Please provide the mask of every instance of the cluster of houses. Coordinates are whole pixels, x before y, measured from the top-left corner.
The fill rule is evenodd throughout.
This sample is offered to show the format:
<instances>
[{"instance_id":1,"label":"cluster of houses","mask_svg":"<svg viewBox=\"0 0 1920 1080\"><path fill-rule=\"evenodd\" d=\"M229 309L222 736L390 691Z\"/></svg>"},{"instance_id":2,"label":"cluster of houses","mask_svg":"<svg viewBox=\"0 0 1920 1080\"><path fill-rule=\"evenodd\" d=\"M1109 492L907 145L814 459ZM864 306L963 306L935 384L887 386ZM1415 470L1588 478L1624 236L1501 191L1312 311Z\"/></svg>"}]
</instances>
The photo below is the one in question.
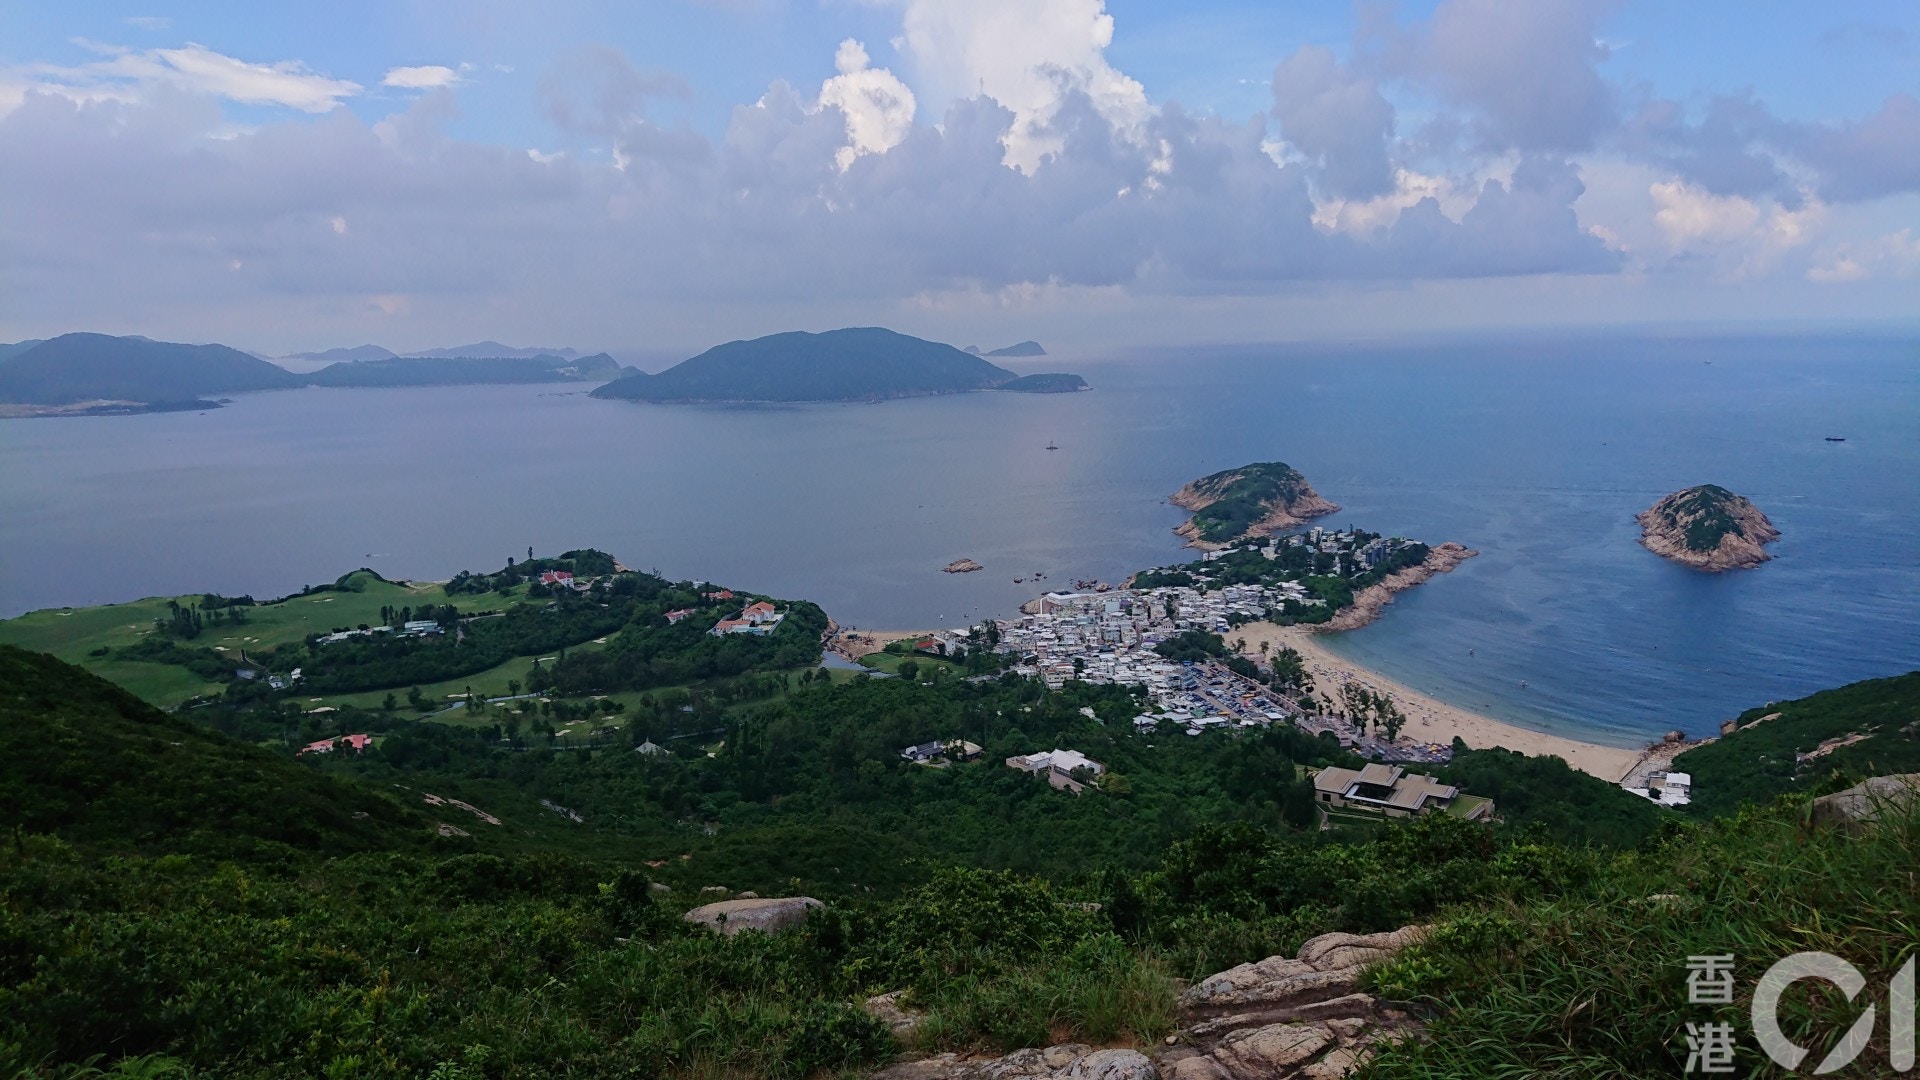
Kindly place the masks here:
<instances>
[{"instance_id":1,"label":"cluster of houses","mask_svg":"<svg viewBox=\"0 0 1920 1080\"><path fill-rule=\"evenodd\" d=\"M592 589L593 579L580 579L568 571L543 571L538 578L539 584L553 588L564 588L583 593Z\"/></svg>"},{"instance_id":2,"label":"cluster of houses","mask_svg":"<svg viewBox=\"0 0 1920 1080\"><path fill-rule=\"evenodd\" d=\"M388 625L373 626L366 629L350 629L338 631L319 637L316 644L331 644L359 637L371 637L377 635L392 635L397 638L420 637L444 632L437 620L414 620L405 622L397 629Z\"/></svg>"},{"instance_id":3,"label":"cluster of houses","mask_svg":"<svg viewBox=\"0 0 1920 1080\"><path fill-rule=\"evenodd\" d=\"M732 618L719 620L709 632L715 636L738 634L764 635L772 632L784 618L784 614L777 611L771 603L760 601L748 605Z\"/></svg>"}]
</instances>

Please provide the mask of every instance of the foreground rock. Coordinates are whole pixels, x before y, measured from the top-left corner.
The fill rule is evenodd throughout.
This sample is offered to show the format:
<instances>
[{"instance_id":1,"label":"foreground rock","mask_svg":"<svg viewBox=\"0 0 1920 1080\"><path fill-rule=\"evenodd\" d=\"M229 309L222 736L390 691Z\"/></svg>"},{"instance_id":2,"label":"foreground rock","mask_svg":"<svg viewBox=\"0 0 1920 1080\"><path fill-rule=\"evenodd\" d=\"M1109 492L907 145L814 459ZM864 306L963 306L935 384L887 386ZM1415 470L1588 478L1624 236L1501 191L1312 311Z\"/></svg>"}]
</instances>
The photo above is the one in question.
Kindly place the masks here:
<instances>
[{"instance_id":1,"label":"foreground rock","mask_svg":"<svg viewBox=\"0 0 1920 1080\"><path fill-rule=\"evenodd\" d=\"M814 898L801 896L785 898L750 898L721 901L704 905L686 912L683 918L689 922L707 926L729 937L747 930L771 933L786 929L805 921L812 910L824 907L823 903Z\"/></svg>"},{"instance_id":2,"label":"foreground rock","mask_svg":"<svg viewBox=\"0 0 1920 1080\"><path fill-rule=\"evenodd\" d=\"M1755 567L1770 559L1763 546L1780 538L1780 534L1767 517L1747 499L1717 485L1701 485L1670 494L1636 517L1643 530L1641 544L1662 557L1710 572Z\"/></svg>"},{"instance_id":3,"label":"foreground rock","mask_svg":"<svg viewBox=\"0 0 1920 1080\"><path fill-rule=\"evenodd\" d=\"M1812 804L1811 817L1815 822L1845 827L1878 821L1883 814L1908 813L1916 798L1920 798L1920 774L1898 774L1871 778L1853 787L1817 798Z\"/></svg>"},{"instance_id":4,"label":"foreground rock","mask_svg":"<svg viewBox=\"0 0 1920 1080\"><path fill-rule=\"evenodd\" d=\"M1361 972L1424 936L1425 927L1408 927L1397 931L1367 935L1327 934L1307 941L1294 958L1277 956L1222 972L1196 983L1179 998L1182 1029L1152 1056L1130 1049L1098 1050L1082 1044L1065 1044L990 1057L944 1054L895 1065L875 1075L877 1080L1338 1080L1361 1068L1379 1045L1415 1036L1420 1028L1407 1011L1358 990Z\"/></svg>"}]
</instances>

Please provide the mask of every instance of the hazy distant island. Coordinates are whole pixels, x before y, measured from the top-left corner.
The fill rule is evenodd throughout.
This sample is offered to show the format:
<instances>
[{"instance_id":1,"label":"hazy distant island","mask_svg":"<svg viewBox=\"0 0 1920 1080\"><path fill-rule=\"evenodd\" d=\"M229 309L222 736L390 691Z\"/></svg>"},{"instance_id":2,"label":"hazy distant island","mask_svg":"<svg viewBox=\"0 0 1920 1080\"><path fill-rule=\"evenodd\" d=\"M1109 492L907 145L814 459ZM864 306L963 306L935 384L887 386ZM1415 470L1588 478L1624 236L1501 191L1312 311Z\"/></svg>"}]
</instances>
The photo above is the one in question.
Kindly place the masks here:
<instances>
[{"instance_id":1,"label":"hazy distant island","mask_svg":"<svg viewBox=\"0 0 1920 1080\"><path fill-rule=\"evenodd\" d=\"M215 396L234 392L317 387L381 387L601 381L617 378L624 369L605 353L580 358L572 349L532 356L398 358L375 345L306 355L312 358L349 357L307 374L296 373L248 353L220 344L193 345L90 333L72 333L42 341L20 343L0 349L0 417L121 414L221 407ZM467 349L499 348L510 353L525 352L488 342Z\"/></svg>"},{"instance_id":2,"label":"hazy distant island","mask_svg":"<svg viewBox=\"0 0 1920 1080\"><path fill-rule=\"evenodd\" d=\"M969 354L1003 358L1047 356L1045 349L1037 341L1027 340L1005 347L984 352L977 346L969 345L963 350Z\"/></svg>"},{"instance_id":3,"label":"hazy distant island","mask_svg":"<svg viewBox=\"0 0 1920 1080\"><path fill-rule=\"evenodd\" d=\"M1643 529L1641 545L1665 558L1711 572L1755 567L1771 558L1762 546L1778 539L1780 534L1763 512L1745 498L1718 485L1699 485L1668 495L1636 517Z\"/></svg>"},{"instance_id":4,"label":"hazy distant island","mask_svg":"<svg viewBox=\"0 0 1920 1080\"><path fill-rule=\"evenodd\" d=\"M789 332L719 345L657 374L634 373L595 389L594 397L668 403L873 401L907 397L982 391L1055 392L1087 388L1079 375L1051 373L1022 376L951 345L924 340L883 328L867 327L817 333Z\"/></svg>"},{"instance_id":5,"label":"hazy distant island","mask_svg":"<svg viewBox=\"0 0 1920 1080\"><path fill-rule=\"evenodd\" d=\"M1190 546L1202 548L1222 548L1246 537L1267 535L1340 510L1339 506L1321 497L1300 472L1283 462L1266 462L1217 472L1189 483L1169 498L1174 505L1193 511L1193 516L1174 531L1187 538Z\"/></svg>"}]
</instances>

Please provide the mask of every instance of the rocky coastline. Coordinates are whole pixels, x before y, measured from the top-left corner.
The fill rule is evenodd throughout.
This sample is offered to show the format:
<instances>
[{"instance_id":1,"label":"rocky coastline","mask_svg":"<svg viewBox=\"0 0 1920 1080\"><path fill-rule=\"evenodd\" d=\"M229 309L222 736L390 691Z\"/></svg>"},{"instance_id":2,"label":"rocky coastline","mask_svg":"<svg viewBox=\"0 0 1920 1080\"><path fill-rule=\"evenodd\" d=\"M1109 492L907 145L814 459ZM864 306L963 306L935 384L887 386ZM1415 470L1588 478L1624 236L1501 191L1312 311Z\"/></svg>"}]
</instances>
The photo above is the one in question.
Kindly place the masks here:
<instances>
[{"instance_id":1,"label":"rocky coastline","mask_svg":"<svg viewBox=\"0 0 1920 1080\"><path fill-rule=\"evenodd\" d=\"M1301 477L1293 498L1270 504L1268 513L1231 540L1219 542L1204 539L1193 517L1172 530L1187 540L1187 546L1204 551L1219 550L1250 536L1264 536L1299 526L1313 519L1337 512L1341 507L1320 495ZM1226 486L1220 479L1231 474L1217 474L1187 484L1168 498L1172 505L1197 513L1219 501Z\"/></svg>"},{"instance_id":2,"label":"rocky coastline","mask_svg":"<svg viewBox=\"0 0 1920 1080\"><path fill-rule=\"evenodd\" d=\"M1713 485L1704 485L1669 494L1635 517L1643 529L1640 544L1656 554L1675 562L1711 573L1753 568L1773 558L1763 547L1779 539L1781 534L1762 511L1745 498Z\"/></svg>"},{"instance_id":3,"label":"rocky coastline","mask_svg":"<svg viewBox=\"0 0 1920 1080\"><path fill-rule=\"evenodd\" d=\"M1412 588L1427 581L1437 574L1450 572L1468 559L1478 555L1478 551L1452 541L1435 546L1420 564L1393 573L1356 594L1353 605L1340 611L1326 623L1310 627L1315 632L1330 633L1357 629L1374 621L1393 600L1395 594Z\"/></svg>"}]
</instances>

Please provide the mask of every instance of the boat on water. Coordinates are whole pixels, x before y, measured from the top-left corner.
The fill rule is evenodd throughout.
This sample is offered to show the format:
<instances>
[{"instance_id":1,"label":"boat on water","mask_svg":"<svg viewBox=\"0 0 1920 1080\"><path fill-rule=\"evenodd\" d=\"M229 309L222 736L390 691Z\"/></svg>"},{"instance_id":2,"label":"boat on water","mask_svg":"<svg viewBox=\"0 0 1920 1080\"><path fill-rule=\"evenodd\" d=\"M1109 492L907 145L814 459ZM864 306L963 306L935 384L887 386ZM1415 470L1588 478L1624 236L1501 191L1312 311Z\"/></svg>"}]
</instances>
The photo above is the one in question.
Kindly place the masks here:
<instances>
[{"instance_id":1,"label":"boat on water","mask_svg":"<svg viewBox=\"0 0 1920 1080\"><path fill-rule=\"evenodd\" d=\"M1825 438L1825 441L1832 442L1844 442L1846 441L1845 437L1834 437L1830 436Z\"/></svg>"},{"instance_id":2,"label":"boat on water","mask_svg":"<svg viewBox=\"0 0 1920 1080\"><path fill-rule=\"evenodd\" d=\"M1046 450L1053 451L1060 449L1051 439L1049 443L1045 448Z\"/></svg>"}]
</instances>

